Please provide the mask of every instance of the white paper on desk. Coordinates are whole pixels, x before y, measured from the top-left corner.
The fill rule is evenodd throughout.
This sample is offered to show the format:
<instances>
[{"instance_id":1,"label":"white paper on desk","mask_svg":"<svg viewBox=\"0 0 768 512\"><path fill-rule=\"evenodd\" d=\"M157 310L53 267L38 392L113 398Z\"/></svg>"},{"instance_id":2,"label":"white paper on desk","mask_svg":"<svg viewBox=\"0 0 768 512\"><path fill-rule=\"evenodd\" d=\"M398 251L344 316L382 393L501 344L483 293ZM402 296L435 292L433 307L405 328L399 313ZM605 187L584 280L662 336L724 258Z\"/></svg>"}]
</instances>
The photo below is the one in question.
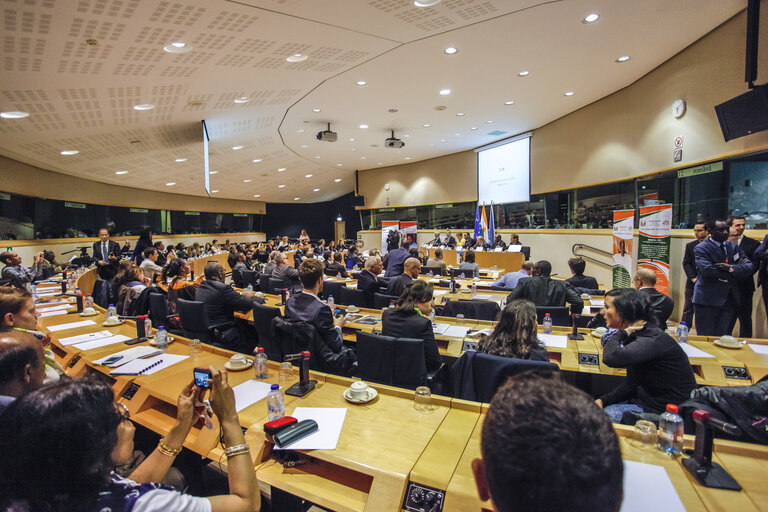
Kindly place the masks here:
<instances>
[{"instance_id":1,"label":"white paper on desk","mask_svg":"<svg viewBox=\"0 0 768 512\"><path fill-rule=\"evenodd\" d=\"M437 323L433 324L433 333L436 334L443 334L450 326L450 324L440 323Z\"/></svg>"},{"instance_id":2,"label":"white paper on desk","mask_svg":"<svg viewBox=\"0 0 768 512\"><path fill-rule=\"evenodd\" d=\"M51 296L59 295L61 294L60 290L56 291L54 290L50 290L52 291L48 291L41 293L36 294L40 297L44 297Z\"/></svg>"},{"instance_id":3,"label":"white paper on desk","mask_svg":"<svg viewBox=\"0 0 768 512\"><path fill-rule=\"evenodd\" d=\"M68 313L65 309L61 309L57 310L56 309L52 310L40 312L39 316L42 317L56 316L60 315L64 315Z\"/></svg>"},{"instance_id":4,"label":"white paper on desk","mask_svg":"<svg viewBox=\"0 0 768 512\"><path fill-rule=\"evenodd\" d=\"M448 290L434 290L433 292L433 296L440 296L448 293Z\"/></svg>"},{"instance_id":5,"label":"white paper on desk","mask_svg":"<svg viewBox=\"0 0 768 512\"><path fill-rule=\"evenodd\" d=\"M443 336L457 338L464 338L467 334L470 329L469 327L457 326L452 325L447 328L442 334Z\"/></svg>"},{"instance_id":6,"label":"white paper on desk","mask_svg":"<svg viewBox=\"0 0 768 512\"><path fill-rule=\"evenodd\" d=\"M65 298L61 299L56 300L37 303L39 305L44 307L46 306L60 304L67 304L74 305L74 303L69 303L69 301Z\"/></svg>"},{"instance_id":7,"label":"white paper on desk","mask_svg":"<svg viewBox=\"0 0 768 512\"><path fill-rule=\"evenodd\" d=\"M471 298L474 300L490 300L492 299L492 295L486 294L477 294Z\"/></svg>"},{"instance_id":8,"label":"white paper on desk","mask_svg":"<svg viewBox=\"0 0 768 512\"><path fill-rule=\"evenodd\" d=\"M37 311L41 313L47 312L55 310L65 310L73 306L74 305L66 304L57 304L59 305L40 307L36 307L36 311Z\"/></svg>"},{"instance_id":9,"label":"white paper on desk","mask_svg":"<svg viewBox=\"0 0 768 512\"><path fill-rule=\"evenodd\" d=\"M590 305L593 307L604 307L604 303L605 303L604 299L601 300L597 299L590 299Z\"/></svg>"},{"instance_id":10,"label":"white paper on desk","mask_svg":"<svg viewBox=\"0 0 768 512\"><path fill-rule=\"evenodd\" d=\"M522 246L520 245L511 245L508 247L508 251L511 252L521 252Z\"/></svg>"},{"instance_id":11,"label":"white paper on desk","mask_svg":"<svg viewBox=\"0 0 768 512\"><path fill-rule=\"evenodd\" d=\"M149 375L155 373L171 366L189 357L188 355L184 355L164 353L156 356L144 359L136 359L111 371L109 375Z\"/></svg>"},{"instance_id":12,"label":"white paper on desk","mask_svg":"<svg viewBox=\"0 0 768 512\"><path fill-rule=\"evenodd\" d=\"M318 431L282 449L299 450L304 450L325 449L332 450L336 448L341 432L347 411L347 408L320 408L296 407L291 415L299 421L310 419L314 420L318 425Z\"/></svg>"},{"instance_id":13,"label":"white paper on desk","mask_svg":"<svg viewBox=\"0 0 768 512\"><path fill-rule=\"evenodd\" d=\"M747 346L749 347L755 352L762 355L768 355L768 345L761 345L748 343Z\"/></svg>"},{"instance_id":14,"label":"white paper on desk","mask_svg":"<svg viewBox=\"0 0 768 512\"><path fill-rule=\"evenodd\" d=\"M544 334L537 334L537 338L547 347L563 348L563 349L567 348L568 343L568 339L566 335Z\"/></svg>"},{"instance_id":15,"label":"white paper on desk","mask_svg":"<svg viewBox=\"0 0 768 512\"><path fill-rule=\"evenodd\" d=\"M108 337L112 335L111 331L106 330L102 331L73 336L59 339L59 343L64 346L74 345L80 343Z\"/></svg>"},{"instance_id":16,"label":"white paper on desk","mask_svg":"<svg viewBox=\"0 0 768 512\"><path fill-rule=\"evenodd\" d=\"M685 508L678 495L664 467L660 466L624 460L624 496L620 512L646 512L652 510L662 510L666 512L685 512Z\"/></svg>"},{"instance_id":17,"label":"white paper on desk","mask_svg":"<svg viewBox=\"0 0 768 512\"><path fill-rule=\"evenodd\" d=\"M85 351L110 345L123 342L132 338L124 335L117 334L102 338L77 344L75 348Z\"/></svg>"},{"instance_id":18,"label":"white paper on desk","mask_svg":"<svg viewBox=\"0 0 768 512\"><path fill-rule=\"evenodd\" d=\"M271 385L267 383L254 380L249 380L233 388L236 402L236 411L239 412L259 401L265 398L271 389Z\"/></svg>"},{"instance_id":19,"label":"white paper on desk","mask_svg":"<svg viewBox=\"0 0 768 512\"><path fill-rule=\"evenodd\" d=\"M439 284L440 280L439 278L432 278L428 280L428 283L437 284Z\"/></svg>"},{"instance_id":20,"label":"white paper on desk","mask_svg":"<svg viewBox=\"0 0 768 512\"><path fill-rule=\"evenodd\" d=\"M687 343L678 343L683 349L689 358L693 357L704 358L713 358L716 357L702 350Z\"/></svg>"},{"instance_id":21,"label":"white paper on desk","mask_svg":"<svg viewBox=\"0 0 768 512\"><path fill-rule=\"evenodd\" d=\"M54 332L92 325L96 325L96 322L89 320L82 321L70 323L47 327L48 331Z\"/></svg>"}]
</instances>

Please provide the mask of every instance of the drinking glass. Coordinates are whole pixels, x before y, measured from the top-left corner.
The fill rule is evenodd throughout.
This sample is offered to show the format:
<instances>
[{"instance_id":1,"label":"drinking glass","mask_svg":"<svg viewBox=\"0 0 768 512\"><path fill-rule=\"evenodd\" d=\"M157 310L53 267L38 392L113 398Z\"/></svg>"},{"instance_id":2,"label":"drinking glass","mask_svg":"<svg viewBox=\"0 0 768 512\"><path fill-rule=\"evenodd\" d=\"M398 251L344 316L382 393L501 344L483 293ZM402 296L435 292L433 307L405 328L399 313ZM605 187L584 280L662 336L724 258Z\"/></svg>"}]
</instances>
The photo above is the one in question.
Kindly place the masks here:
<instances>
[{"instance_id":1,"label":"drinking glass","mask_svg":"<svg viewBox=\"0 0 768 512\"><path fill-rule=\"evenodd\" d=\"M202 352L202 342L198 339L192 339L189 343L189 353L190 357L195 358L199 356Z\"/></svg>"}]
</instances>

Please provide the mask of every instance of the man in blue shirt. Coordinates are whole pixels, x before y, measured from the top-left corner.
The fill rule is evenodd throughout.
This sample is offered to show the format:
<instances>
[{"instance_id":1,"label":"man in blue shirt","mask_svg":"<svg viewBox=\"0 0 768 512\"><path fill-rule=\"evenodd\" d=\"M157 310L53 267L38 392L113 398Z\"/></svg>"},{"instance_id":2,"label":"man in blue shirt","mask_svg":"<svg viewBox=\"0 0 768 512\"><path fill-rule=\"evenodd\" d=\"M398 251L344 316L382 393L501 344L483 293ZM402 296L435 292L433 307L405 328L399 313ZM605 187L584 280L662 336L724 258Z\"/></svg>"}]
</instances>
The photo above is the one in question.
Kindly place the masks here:
<instances>
[{"instance_id":1,"label":"man in blue shirt","mask_svg":"<svg viewBox=\"0 0 768 512\"><path fill-rule=\"evenodd\" d=\"M529 261L525 261L522 266L521 270L514 272L510 272L506 274L498 281L493 284L494 286L498 286L513 290L517 285L518 281L522 278L531 276L533 267L533 262Z\"/></svg>"},{"instance_id":2,"label":"man in blue shirt","mask_svg":"<svg viewBox=\"0 0 768 512\"><path fill-rule=\"evenodd\" d=\"M8 279L11 285L20 289L24 289L35 280L43 278L43 252L35 253L34 258L33 266L29 268L22 266L22 259L18 254L12 251L6 251L0 254L0 261L6 265L2 272L2 279Z\"/></svg>"}]
</instances>

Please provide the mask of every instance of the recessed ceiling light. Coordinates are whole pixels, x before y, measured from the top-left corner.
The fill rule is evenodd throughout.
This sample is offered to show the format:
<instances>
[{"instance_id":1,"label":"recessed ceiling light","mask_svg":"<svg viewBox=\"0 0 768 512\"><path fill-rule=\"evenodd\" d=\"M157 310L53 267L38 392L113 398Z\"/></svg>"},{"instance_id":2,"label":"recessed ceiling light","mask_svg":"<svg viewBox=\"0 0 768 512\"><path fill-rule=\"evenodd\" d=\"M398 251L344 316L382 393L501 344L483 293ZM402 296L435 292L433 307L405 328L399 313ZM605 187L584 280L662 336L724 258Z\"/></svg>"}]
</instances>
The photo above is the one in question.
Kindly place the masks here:
<instances>
[{"instance_id":1,"label":"recessed ceiling light","mask_svg":"<svg viewBox=\"0 0 768 512\"><path fill-rule=\"evenodd\" d=\"M452 55L456 54L459 51L454 47L446 47L444 51L445 54Z\"/></svg>"},{"instance_id":2,"label":"recessed ceiling light","mask_svg":"<svg viewBox=\"0 0 768 512\"><path fill-rule=\"evenodd\" d=\"M457 114L456 112L456 116L462 116L466 115L462 112L458 112Z\"/></svg>"},{"instance_id":3,"label":"recessed ceiling light","mask_svg":"<svg viewBox=\"0 0 768 512\"><path fill-rule=\"evenodd\" d=\"M305 175L305 178L310 178L314 175L312 174L309 174Z\"/></svg>"},{"instance_id":4,"label":"recessed ceiling light","mask_svg":"<svg viewBox=\"0 0 768 512\"><path fill-rule=\"evenodd\" d=\"M321 158L320 155L316 155L315 158L316 159L320 159Z\"/></svg>"},{"instance_id":5,"label":"recessed ceiling light","mask_svg":"<svg viewBox=\"0 0 768 512\"><path fill-rule=\"evenodd\" d=\"M401 135L405 138L407 138L411 136L408 134L405 134Z\"/></svg>"},{"instance_id":6,"label":"recessed ceiling light","mask_svg":"<svg viewBox=\"0 0 768 512\"><path fill-rule=\"evenodd\" d=\"M213 175L218 174L218 171L214 170L213 170L208 174Z\"/></svg>"},{"instance_id":7,"label":"recessed ceiling light","mask_svg":"<svg viewBox=\"0 0 768 512\"><path fill-rule=\"evenodd\" d=\"M358 148L352 148L351 151L353 151L353 152L358 150L356 149Z\"/></svg>"},{"instance_id":8,"label":"recessed ceiling light","mask_svg":"<svg viewBox=\"0 0 768 512\"><path fill-rule=\"evenodd\" d=\"M340 163L335 164L339 167L344 166L342 165L344 164Z\"/></svg>"},{"instance_id":9,"label":"recessed ceiling light","mask_svg":"<svg viewBox=\"0 0 768 512\"><path fill-rule=\"evenodd\" d=\"M356 84L358 86L363 87L367 85L367 82L365 81L357 81Z\"/></svg>"},{"instance_id":10,"label":"recessed ceiling light","mask_svg":"<svg viewBox=\"0 0 768 512\"><path fill-rule=\"evenodd\" d=\"M220 191L217 189L210 191L213 193L217 193Z\"/></svg>"},{"instance_id":11,"label":"recessed ceiling light","mask_svg":"<svg viewBox=\"0 0 768 512\"><path fill-rule=\"evenodd\" d=\"M432 125L428 123L424 123L426 124L423 124L423 127L427 128L431 126Z\"/></svg>"},{"instance_id":12,"label":"recessed ceiling light","mask_svg":"<svg viewBox=\"0 0 768 512\"><path fill-rule=\"evenodd\" d=\"M170 182L166 183L166 186L172 186L176 184L176 182Z\"/></svg>"},{"instance_id":13,"label":"recessed ceiling light","mask_svg":"<svg viewBox=\"0 0 768 512\"><path fill-rule=\"evenodd\" d=\"M180 42L175 42L171 43L171 45L178 48L182 48L186 46L186 43L182 42L178 41Z\"/></svg>"},{"instance_id":14,"label":"recessed ceiling light","mask_svg":"<svg viewBox=\"0 0 768 512\"><path fill-rule=\"evenodd\" d=\"M233 100L235 104L242 104L247 103L251 100L247 97L243 96L244 97L240 97Z\"/></svg>"},{"instance_id":15,"label":"recessed ceiling light","mask_svg":"<svg viewBox=\"0 0 768 512\"><path fill-rule=\"evenodd\" d=\"M442 0L415 0L414 2L414 6L419 7L428 7L433 6L439 3Z\"/></svg>"},{"instance_id":16,"label":"recessed ceiling light","mask_svg":"<svg viewBox=\"0 0 768 512\"><path fill-rule=\"evenodd\" d=\"M491 124L495 121L491 120L486 120L485 123L487 124Z\"/></svg>"},{"instance_id":17,"label":"recessed ceiling light","mask_svg":"<svg viewBox=\"0 0 768 512\"><path fill-rule=\"evenodd\" d=\"M470 130L476 130L479 128L475 127L470 127Z\"/></svg>"},{"instance_id":18,"label":"recessed ceiling light","mask_svg":"<svg viewBox=\"0 0 768 512\"><path fill-rule=\"evenodd\" d=\"M314 190L313 188L313 192L317 192L321 190L319 188L315 188Z\"/></svg>"},{"instance_id":19,"label":"recessed ceiling light","mask_svg":"<svg viewBox=\"0 0 768 512\"><path fill-rule=\"evenodd\" d=\"M170 53L178 54L182 53L186 53L192 50L193 48L185 43L180 41L177 41L163 47L165 52Z\"/></svg>"},{"instance_id":20,"label":"recessed ceiling light","mask_svg":"<svg viewBox=\"0 0 768 512\"><path fill-rule=\"evenodd\" d=\"M16 119L23 118L29 116L29 113L21 111L9 111L7 112L0 112L0 117L10 119Z\"/></svg>"},{"instance_id":21,"label":"recessed ceiling light","mask_svg":"<svg viewBox=\"0 0 768 512\"><path fill-rule=\"evenodd\" d=\"M507 105L513 105L514 103L514 101L510 101L512 100L508 101L505 101L504 104Z\"/></svg>"},{"instance_id":22,"label":"recessed ceiling light","mask_svg":"<svg viewBox=\"0 0 768 512\"><path fill-rule=\"evenodd\" d=\"M461 136L461 133L457 133L459 132L455 133L455 136Z\"/></svg>"},{"instance_id":23,"label":"recessed ceiling light","mask_svg":"<svg viewBox=\"0 0 768 512\"><path fill-rule=\"evenodd\" d=\"M360 123L359 128L363 129L367 129L368 127L368 125L366 124L361 124Z\"/></svg>"},{"instance_id":24,"label":"recessed ceiling light","mask_svg":"<svg viewBox=\"0 0 768 512\"><path fill-rule=\"evenodd\" d=\"M254 198L258 198L261 197L261 194L257 194L253 195Z\"/></svg>"},{"instance_id":25,"label":"recessed ceiling light","mask_svg":"<svg viewBox=\"0 0 768 512\"><path fill-rule=\"evenodd\" d=\"M242 145L235 145L237 146L233 146L232 149L233 150L237 151L238 150L243 149L244 146Z\"/></svg>"},{"instance_id":26,"label":"recessed ceiling light","mask_svg":"<svg viewBox=\"0 0 768 512\"><path fill-rule=\"evenodd\" d=\"M357 140L354 138L350 138L349 140L350 142L354 142Z\"/></svg>"},{"instance_id":27,"label":"recessed ceiling light","mask_svg":"<svg viewBox=\"0 0 768 512\"><path fill-rule=\"evenodd\" d=\"M409 160L412 158L409 156L404 158L405 160Z\"/></svg>"},{"instance_id":28,"label":"recessed ceiling light","mask_svg":"<svg viewBox=\"0 0 768 512\"><path fill-rule=\"evenodd\" d=\"M527 70L523 70L518 73L518 76L522 77L526 77L530 75L531 73L531 72Z\"/></svg>"},{"instance_id":29,"label":"recessed ceiling light","mask_svg":"<svg viewBox=\"0 0 768 512\"><path fill-rule=\"evenodd\" d=\"M427 145L430 147L434 147L434 146L433 142L432 144Z\"/></svg>"},{"instance_id":30,"label":"recessed ceiling light","mask_svg":"<svg viewBox=\"0 0 768 512\"><path fill-rule=\"evenodd\" d=\"M384 164L382 162L378 162L377 165L380 166Z\"/></svg>"},{"instance_id":31,"label":"recessed ceiling light","mask_svg":"<svg viewBox=\"0 0 768 512\"><path fill-rule=\"evenodd\" d=\"M338 182L337 183L342 181L342 179L340 178L338 178L334 180L334 182Z\"/></svg>"},{"instance_id":32,"label":"recessed ceiling light","mask_svg":"<svg viewBox=\"0 0 768 512\"><path fill-rule=\"evenodd\" d=\"M301 147L305 149L309 148L308 147L308 145L304 144L302 144Z\"/></svg>"},{"instance_id":33,"label":"recessed ceiling light","mask_svg":"<svg viewBox=\"0 0 768 512\"><path fill-rule=\"evenodd\" d=\"M446 139L441 139L440 142L444 142L442 143L446 142Z\"/></svg>"},{"instance_id":34,"label":"recessed ceiling light","mask_svg":"<svg viewBox=\"0 0 768 512\"><path fill-rule=\"evenodd\" d=\"M258 163L262 161L264 159L258 158L257 159L253 159L253 163Z\"/></svg>"},{"instance_id":35,"label":"recessed ceiling light","mask_svg":"<svg viewBox=\"0 0 768 512\"><path fill-rule=\"evenodd\" d=\"M313 112L317 113L321 112L321 109L317 108L315 108L314 107Z\"/></svg>"},{"instance_id":36,"label":"recessed ceiling light","mask_svg":"<svg viewBox=\"0 0 768 512\"><path fill-rule=\"evenodd\" d=\"M142 104L134 105L134 109L138 111L142 111L154 109L155 108L153 104L145 103L147 104Z\"/></svg>"},{"instance_id":37,"label":"recessed ceiling light","mask_svg":"<svg viewBox=\"0 0 768 512\"><path fill-rule=\"evenodd\" d=\"M278 184L278 188L283 188L286 186L283 184L279 185Z\"/></svg>"},{"instance_id":38,"label":"recessed ceiling light","mask_svg":"<svg viewBox=\"0 0 768 512\"><path fill-rule=\"evenodd\" d=\"M79 153L79 151L77 150L63 150L62 152L61 150L61 155L68 156L75 155Z\"/></svg>"},{"instance_id":39,"label":"recessed ceiling light","mask_svg":"<svg viewBox=\"0 0 768 512\"><path fill-rule=\"evenodd\" d=\"M447 95L451 94L451 89L443 89L439 91L440 96L441 95Z\"/></svg>"},{"instance_id":40,"label":"recessed ceiling light","mask_svg":"<svg viewBox=\"0 0 768 512\"><path fill-rule=\"evenodd\" d=\"M297 133L304 133L305 131L304 129L301 129L297 130Z\"/></svg>"},{"instance_id":41,"label":"recessed ceiling light","mask_svg":"<svg viewBox=\"0 0 768 512\"><path fill-rule=\"evenodd\" d=\"M300 53L296 53L286 58L286 61L293 63L301 62L306 61L308 57L305 55Z\"/></svg>"},{"instance_id":42,"label":"recessed ceiling light","mask_svg":"<svg viewBox=\"0 0 768 512\"><path fill-rule=\"evenodd\" d=\"M300 197L295 197L293 198L295 202L296 201L300 200Z\"/></svg>"},{"instance_id":43,"label":"recessed ceiling light","mask_svg":"<svg viewBox=\"0 0 768 512\"><path fill-rule=\"evenodd\" d=\"M252 179L247 179L243 180L244 183L248 183L252 182Z\"/></svg>"},{"instance_id":44,"label":"recessed ceiling light","mask_svg":"<svg viewBox=\"0 0 768 512\"><path fill-rule=\"evenodd\" d=\"M286 168L278 168L277 170L278 172L282 172L286 170Z\"/></svg>"},{"instance_id":45,"label":"recessed ceiling light","mask_svg":"<svg viewBox=\"0 0 768 512\"><path fill-rule=\"evenodd\" d=\"M582 22L587 24L596 22L599 18L599 15L595 13L591 13L585 17L582 21Z\"/></svg>"},{"instance_id":46,"label":"recessed ceiling light","mask_svg":"<svg viewBox=\"0 0 768 512\"><path fill-rule=\"evenodd\" d=\"M568 91L564 93L564 95L569 97L574 95L575 93L572 91Z\"/></svg>"},{"instance_id":47,"label":"recessed ceiling light","mask_svg":"<svg viewBox=\"0 0 768 512\"><path fill-rule=\"evenodd\" d=\"M629 60L630 60L630 56L626 55L617 57L616 62L622 63L620 62L625 62Z\"/></svg>"},{"instance_id":48,"label":"recessed ceiling light","mask_svg":"<svg viewBox=\"0 0 768 512\"><path fill-rule=\"evenodd\" d=\"M175 162L179 163L187 161L187 158L183 158L184 157L180 158L176 158L175 161Z\"/></svg>"},{"instance_id":49,"label":"recessed ceiling light","mask_svg":"<svg viewBox=\"0 0 768 512\"><path fill-rule=\"evenodd\" d=\"M123 175L128 173L130 171L116 171L115 174L118 175Z\"/></svg>"},{"instance_id":50,"label":"recessed ceiling light","mask_svg":"<svg viewBox=\"0 0 768 512\"><path fill-rule=\"evenodd\" d=\"M360 158L361 160L365 160L367 158L365 156L361 156Z\"/></svg>"}]
</instances>

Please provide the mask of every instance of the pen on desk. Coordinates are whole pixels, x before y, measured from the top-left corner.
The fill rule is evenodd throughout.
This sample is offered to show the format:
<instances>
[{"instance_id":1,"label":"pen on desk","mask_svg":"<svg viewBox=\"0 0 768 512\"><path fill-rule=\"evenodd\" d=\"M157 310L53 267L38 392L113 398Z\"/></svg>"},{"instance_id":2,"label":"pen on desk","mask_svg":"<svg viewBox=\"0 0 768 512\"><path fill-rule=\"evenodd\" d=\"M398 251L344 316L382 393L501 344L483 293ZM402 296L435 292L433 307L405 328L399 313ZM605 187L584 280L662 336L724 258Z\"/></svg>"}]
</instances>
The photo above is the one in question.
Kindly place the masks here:
<instances>
[{"instance_id":1,"label":"pen on desk","mask_svg":"<svg viewBox=\"0 0 768 512\"><path fill-rule=\"evenodd\" d=\"M18 332L22 332L30 334L42 340L48 335L45 332L34 330L27 329L19 327L14 327L11 329Z\"/></svg>"}]
</instances>

